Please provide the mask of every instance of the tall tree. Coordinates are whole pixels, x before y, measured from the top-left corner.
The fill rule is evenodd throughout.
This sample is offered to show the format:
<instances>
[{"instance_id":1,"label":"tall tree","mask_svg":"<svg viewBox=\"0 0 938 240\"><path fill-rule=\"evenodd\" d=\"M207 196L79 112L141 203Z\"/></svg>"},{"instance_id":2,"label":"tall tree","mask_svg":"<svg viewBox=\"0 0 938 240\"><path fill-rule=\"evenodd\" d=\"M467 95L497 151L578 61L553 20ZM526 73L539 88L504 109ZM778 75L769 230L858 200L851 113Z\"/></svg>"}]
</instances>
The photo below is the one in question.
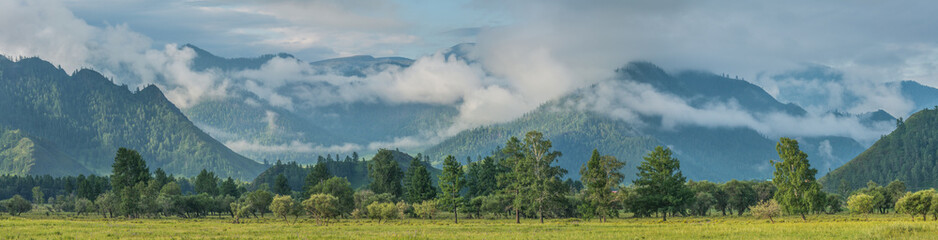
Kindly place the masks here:
<instances>
[{"instance_id":1,"label":"tall tree","mask_svg":"<svg viewBox=\"0 0 938 240\"><path fill-rule=\"evenodd\" d=\"M213 172L210 172L203 168L202 170L197 176L195 180L195 191L198 193L206 193L212 196L218 195L218 189L217 185L218 179Z\"/></svg>"},{"instance_id":2,"label":"tall tree","mask_svg":"<svg viewBox=\"0 0 938 240\"><path fill-rule=\"evenodd\" d=\"M171 181L172 181L170 178L162 168L158 168L153 172L154 178L157 182L158 186L161 187Z\"/></svg>"},{"instance_id":3,"label":"tall tree","mask_svg":"<svg viewBox=\"0 0 938 240\"><path fill-rule=\"evenodd\" d=\"M598 149L594 149L589 161L583 165L580 172L581 176L581 180L586 186L586 199L589 205L593 207L593 212L599 215L600 221L605 222L607 216L615 215L613 189L621 182L624 177L619 170L626 164L611 156L600 156Z\"/></svg>"},{"instance_id":4,"label":"tall tree","mask_svg":"<svg viewBox=\"0 0 938 240\"><path fill-rule=\"evenodd\" d=\"M803 220L806 221L805 213L811 211L814 197L820 190L820 186L815 179L817 170L811 167L806 154L799 149L797 140L782 137L776 147L781 161L777 162L771 161L775 167L774 177L773 181L778 189L774 197L782 207L782 209L790 214L800 214Z\"/></svg>"},{"instance_id":5,"label":"tall tree","mask_svg":"<svg viewBox=\"0 0 938 240\"><path fill-rule=\"evenodd\" d=\"M440 179L439 185L443 194L440 198L440 203L448 208L451 208L454 214L454 222L458 224L458 208L462 200L460 193L464 183L464 176L461 164L451 155L445 158L443 164L443 171L439 177Z\"/></svg>"},{"instance_id":6,"label":"tall tree","mask_svg":"<svg viewBox=\"0 0 938 240\"><path fill-rule=\"evenodd\" d=\"M638 203L643 209L661 212L664 221L668 220L666 216L682 207L693 197L693 193L685 186L686 179L680 170L680 163L678 159L672 157L671 149L658 146L651 152L647 156L643 157L644 160L638 168L638 178L632 182L637 186L636 190L639 196Z\"/></svg>"},{"instance_id":7,"label":"tall tree","mask_svg":"<svg viewBox=\"0 0 938 240\"><path fill-rule=\"evenodd\" d=\"M233 178L229 177L221 184L221 185L219 189L219 194L222 195L226 195L231 196L236 198L240 197L240 193L238 189L238 187Z\"/></svg>"},{"instance_id":8,"label":"tall tree","mask_svg":"<svg viewBox=\"0 0 938 240\"><path fill-rule=\"evenodd\" d=\"M306 176L305 181L304 190L306 190L308 194L310 193L309 191L312 187L325 181L333 176L326 165L323 161L317 161L317 162Z\"/></svg>"},{"instance_id":9,"label":"tall tree","mask_svg":"<svg viewBox=\"0 0 938 240\"><path fill-rule=\"evenodd\" d=\"M418 203L435 198L437 191L433 185L430 174L425 165L421 161L422 155L418 154L411 162L404 179L404 200L410 203Z\"/></svg>"},{"instance_id":10,"label":"tall tree","mask_svg":"<svg viewBox=\"0 0 938 240\"><path fill-rule=\"evenodd\" d=\"M289 195L292 191L288 183L288 181L284 174L281 173L276 177L274 186L273 190L275 194L284 195Z\"/></svg>"},{"instance_id":11,"label":"tall tree","mask_svg":"<svg viewBox=\"0 0 938 240\"><path fill-rule=\"evenodd\" d=\"M568 172L564 169L553 165L563 153L556 151L551 151L552 144L550 140L543 138L543 134L537 131L530 131L525 135L523 151L524 155L524 161L528 163L530 173L525 176L530 181L521 181L530 184L525 189L531 190L527 193L532 198L533 207L537 213L541 223L544 223L544 213L554 207L563 200L564 186L560 178Z\"/></svg>"},{"instance_id":12,"label":"tall tree","mask_svg":"<svg viewBox=\"0 0 938 240\"><path fill-rule=\"evenodd\" d=\"M377 194L388 193L397 198L401 197L402 193L402 185L403 173L395 160L394 160L392 151L385 149L380 149L374 157L369 165L369 176L372 180L370 187L373 192Z\"/></svg>"},{"instance_id":13,"label":"tall tree","mask_svg":"<svg viewBox=\"0 0 938 240\"><path fill-rule=\"evenodd\" d=\"M115 193L122 193L124 188L133 188L137 183L144 182L148 182L151 177L146 163L136 151L124 148L119 148L115 157L115 160L113 166L113 172L111 176L111 186Z\"/></svg>"},{"instance_id":14,"label":"tall tree","mask_svg":"<svg viewBox=\"0 0 938 240\"><path fill-rule=\"evenodd\" d=\"M501 153L505 158L500 163L509 171L505 171L498 175L498 182L503 194L510 196L511 200L511 207L515 213L516 223L520 223L520 218L522 210L526 208L528 204L528 199L524 197L523 192L525 192L527 184L521 181L528 179L525 175L527 166L524 160L524 155L522 151L522 142L516 137L511 137L506 143L505 147L501 149Z\"/></svg>"},{"instance_id":15,"label":"tall tree","mask_svg":"<svg viewBox=\"0 0 938 240\"><path fill-rule=\"evenodd\" d=\"M350 214L354 207L354 192L349 181L343 177L333 177L311 188L311 196L317 194L327 194L337 198L337 210L339 214Z\"/></svg>"}]
</instances>

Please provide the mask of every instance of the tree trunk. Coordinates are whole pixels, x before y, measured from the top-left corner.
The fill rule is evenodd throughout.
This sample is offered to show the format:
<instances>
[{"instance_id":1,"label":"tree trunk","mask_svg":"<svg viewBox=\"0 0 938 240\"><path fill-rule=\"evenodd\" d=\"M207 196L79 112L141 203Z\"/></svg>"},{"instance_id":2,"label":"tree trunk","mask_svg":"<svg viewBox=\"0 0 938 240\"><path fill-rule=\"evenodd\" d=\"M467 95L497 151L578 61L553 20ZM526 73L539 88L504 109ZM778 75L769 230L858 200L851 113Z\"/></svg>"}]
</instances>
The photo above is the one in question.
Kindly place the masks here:
<instances>
[{"instance_id":1,"label":"tree trunk","mask_svg":"<svg viewBox=\"0 0 938 240\"><path fill-rule=\"evenodd\" d=\"M520 212L516 207L515 211L516 219L516 223L519 224L520 224Z\"/></svg>"},{"instance_id":2,"label":"tree trunk","mask_svg":"<svg viewBox=\"0 0 938 240\"><path fill-rule=\"evenodd\" d=\"M663 221L667 221L667 217L668 213L666 212L664 212L661 214L663 218Z\"/></svg>"},{"instance_id":3,"label":"tree trunk","mask_svg":"<svg viewBox=\"0 0 938 240\"><path fill-rule=\"evenodd\" d=\"M806 223L806 217L804 213L802 213L800 214L804 222L805 221Z\"/></svg>"},{"instance_id":4,"label":"tree trunk","mask_svg":"<svg viewBox=\"0 0 938 240\"><path fill-rule=\"evenodd\" d=\"M458 224L458 212L456 207L454 203L454 223Z\"/></svg>"}]
</instances>

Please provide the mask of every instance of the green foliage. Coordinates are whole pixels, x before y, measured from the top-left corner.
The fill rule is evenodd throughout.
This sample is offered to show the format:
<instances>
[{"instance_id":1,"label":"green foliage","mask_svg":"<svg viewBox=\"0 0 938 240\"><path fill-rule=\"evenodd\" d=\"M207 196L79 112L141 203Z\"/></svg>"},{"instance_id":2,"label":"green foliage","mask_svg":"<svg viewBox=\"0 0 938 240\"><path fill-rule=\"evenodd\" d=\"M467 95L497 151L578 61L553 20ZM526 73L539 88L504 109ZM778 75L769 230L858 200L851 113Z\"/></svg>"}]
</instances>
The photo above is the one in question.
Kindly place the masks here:
<instances>
[{"instance_id":1,"label":"green foliage","mask_svg":"<svg viewBox=\"0 0 938 240\"><path fill-rule=\"evenodd\" d=\"M404 200L411 203L418 203L434 199L436 196L437 191L433 184L430 173L425 165L419 160L423 157L419 154L411 161L410 166L405 174L404 183Z\"/></svg>"},{"instance_id":2,"label":"green foliage","mask_svg":"<svg viewBox=\"0 0 938 240\"><path fill-rule=\"evenodd\" d=\"M805 219L804 214L810 211L815 202L812 201L820 191L820 186L814 177L818 170L811 168L806 154L799 149L797 140L782 137L776 147L781 161L773 163L775 170L773 182L779 190L775 193L775 198L779 203L784 211L790 214L801 214L802 218Z\"/></svg>"},{"instance_id":3,"label":"green foliage","mask_svg":"<svg viewBox=\"0 0 938 240\"><path fill-rule=\"evenodd\" d=\"M245 195L245 202L250 205L252 212L260 212L262 217L266 211L273 200L273 194L265 190L256 190Z\"/></svg>"},{"instance_id":4,"label":"green foliage","mask_svg":"<svg viewBox=\"0 0 938 240\"><path fill-rule=\"evenodd\" d=\"M750 206L755 205L758 201L758 197L752 186L752 182L746 182L735 180L731 180L721 186L722 190L727 194L727 206L734 209L738 215L742 215Z\"/></svg>"},{"instance_id":5,"label":"green foliage","mask_svg":"<svg viewBox=\"0 0 938 240\"><path fill-rule=\"evenodd\" d=\"M832 171L821 179L821 183L831 191L836 183L845 182L851 190L863 187L863 183L871 181L881 183L897 180L904 182L903 187L912 190L920 190L935 187L938 182L938 162L934 161L938 152L938 119L938 109L925 109L910 116L891 133L882 137L867 150L842 166Z\"/></svg>"},{"instance_id":6,"label":"green foliage","mask_svg":"<svg viewBox=\"0 0 938 240\"><path fill-rule=\"evenodd\" d=\"M195 180L195 189L196 193L205 193L213 196L218 195L219 191L218 187L218 178L214 174L209 172L205 169L202 170L197 176Z\"/></svg>"},{"instance_id":7,"label":"green foliage","mask_svg":"<svg viewBox=\"0 0 938 240\"><path fill-rule=\"evenodd\" d=\"M875 203L874 201L874 197L863 193L859 193L853 195L848 198L847 203L847 207L851 213L863 214L867 214L871 212L874 208Z\"/></svg>"},{"instance_id":8,"label":"green foliage","mask_svg":"<svg viewBox=\"0 0 938 240\"><path fill-rule=\"evenodd\" d=\"M419 203L413 204L414 212L418 217L425 219L433 219L437 212L436 201L432 200L426 200Z\"/></svg>"},{"instance_id":9,"label":"green foliage","mask_svg":"<svg viewBox=\"0 0 938 240\"><path fill-rule=\"evenodd\" d=\"M289 185L286 177L282 174L281 174L276 177L273 188L273 192L276 194L284 195L288 195L293 192L292 191Z\"/></svg>"},{"instance_id":10,"label":"green foliage","mask_svg":"<svg viewBox=\"0 0 938 240\"><path fill-rule=\"evenodd\" d=\"M317 223L321 225L322 223L322 219L333 218L339 214L338 205L339 199L331 195L327 194L312 194L308 199L303 201L302 204L305 210L311 215L315 216L317 219Z\"/></svg>"},{"instance_id":11,"label":"green foliage","mask_svg":"<svg viewBox=\"0 0 938 240\"><path fill-rule=\"evenodd\" d=\"M443 171L440 177L440 188L442 193L439 199L439 204L447 210L453 211L454 215L454 221L458 223L458 209L461 205L463 199L460 193L462 191L464 182L464 175L462 165L452 156L447 156L444 160Z\"/></svg>"},{"instance_id":12,"label":"green foliage","mask_svg":"<svg viewBox=\"0 0 938 240\"><path fill-rule=\"evenodd\" d=\"M378 194L389 193L396 198L400 197L403 192L402 185L403 173L397 162L393 158L392 152L386 149L380 149L374 157L369 165L369 176L371 180L370 189Z\"/></svg>"},{"instance_id":13,"label":"green foliage","mask_svg":"<svg viewBox=\"0 0 938 240\"><path fill-rule=\"evenodd\" d=\"M678 210L691 200L693 194L685 184L686 179L680 171L680 163L678 159L672 157L672 153L670 149L659 146L653 151L648 153L639 167L638 179L634 180L633 182L637 188L638 199L635 203L638 210L637 215L642 216L648 216L653 212L657 211L662 213L663 220L666 220L668 214Z\"/></svg>"},{"instance_id":14,"label":"green foliage","mask_svg":"<svg viewBox=\"0 0 938 240\"><path fill-rule=\"evenodd\" d=\"M337 198L336 208L337 214L341 215L350 213L354 208L354 191L351 187L349 181L344 178L337 177L333 177L318 184L310 189L310 195L315 194L325 194L333 196Z\"/></svg>"},{"instance_id":15,"label":"green foliage","mask_svg":"<svg viewBox=\"0 0 938 240\"><path fill-rule=\"evenodd\" d=\"M618 160L612 156L600 156L598 150L594 149L589 161L581 168L581 180L586 186L586 191L585 196L588 203L587 206L594 208L591 212L598 214L603 221L609 216L617 216L618 211L615 207L616 205L613 193L613 189L621 182L624 177L619 170L626 164Z\"/></svg>"},{"instance_id":16,"label":"green foliage","mask_svg":"<svg viewBox=\"0 0 938 240\"><path fill-rule=\"evenodd\" d=\"M322 161L318 161L309 172L305 179L304 191L305 189L308 193L310 188L317 185L334 176L329 172L328 166L327 168L326 164Z\"/></svg>"},{"instance_id":17,"label":"green foliage","mask_svg":"<svg viewBox=\"0 0 938 240\"><path fill-rule=\"evenodd\" d=\"M897 200L896 206L897 212L908 214L912 216L921 215L923 221L927 220L927 214L935 210L932 204L934 198L936 198L936 193L934 189L929 189L927 190L923 190L913 193L909 193Z\"/></svg>"},{"instance_id":18,"label":"green foliage","mask_svg":"<svg viewBox=\"0 0 938 240\"><path fill-rule=\"evenodd\" d=\"M272 200L268 208L274 215L283 218L285 222L287 219L287 215L291 214L294 209L294 202L291 196L287 195L276 195Z\"/></svg>"},{"instance_id":19,"label":"green foliage","mask_svg":"<svg viewBox=\"0 0 938 240\"><path fill-rule=\"evenodd\" d=\"M398 208L396 204L387 202L374 202L367 206L369 215L372 219L376 219L380 222L382 220L389 221L387 220L398 218L399 216L398 212Z\"/></svg>"},{"instance_id":20,"label":"green foliage","mask_svg":"<svg viewBox=\"0 0 938 240\"><path fill-rule=\"evenodd\" d=\"M18 195L15 195L11 198L3 201L2 204L6 210L13 216L17 216L23 213L27 212L31 210L33 206L29 201Z\"/></svg>"}]
</instances>

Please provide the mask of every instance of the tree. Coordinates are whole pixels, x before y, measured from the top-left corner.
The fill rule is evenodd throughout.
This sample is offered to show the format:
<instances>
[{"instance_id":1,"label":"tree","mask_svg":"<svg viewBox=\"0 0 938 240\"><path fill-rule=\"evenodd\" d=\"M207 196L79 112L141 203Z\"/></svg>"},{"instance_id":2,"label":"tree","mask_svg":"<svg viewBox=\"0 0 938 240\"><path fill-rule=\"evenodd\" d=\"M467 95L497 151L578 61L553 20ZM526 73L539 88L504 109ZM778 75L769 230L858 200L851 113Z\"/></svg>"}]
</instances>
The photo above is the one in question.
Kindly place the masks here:
<instances>
[{"instance_id":1,"label":"tree","mask_svg":"<svg viewBox=\"0 0 938 240\"><path fill-rule=\"evenodd\" d=\"M774 222L773 217L780 216L780 209L777 201L773 199L766 200L768 201L763 201L756 205L751 207L750 210L754 216L761 218L768 218L773 224Z\"/></svg>"},{"instance_id":2,"label":"tree","mask_svg":"<svg viewBox=\"0 0 938 240\"><path fill-rule=\"evenodd\" d=\"M137 183L144 182L148 182L150 179L150 173L145 161L142 158L136 151L123 148L119 148L115 157L115 161L113 165L112 164L113 170L111 177L111 186L114 192L118 193L122 193L124 188L133 188Z\"/></svg>"},{"instance_id":3,"label":"tree","mask_svg":"<svg viewBox=\"0 0 938 240\"><path fill-rule=\"evenodd\" d=\"M251 208L251 212L260 212L262 217L264 213L267 208L271 203L273 199L273 194L267 191L263 190L257 190L247 194L246 197L246 203L250 204Z\"/></svg>"},{"instance_id":4,"label":"tree","mask_svg":"<svg viewBox=\"0 0 938 240\"><path fill-rule=\"evenodd\" d=\"M322 219L332 217L337 215L338 209L337 207L339 199L329 194L313 194L306 200L302 202L304 209L311 215L316 217L318 225L322 225Z\"/></svg>"},{"instance_id":5,"label":"tree","mask_svg":"<svg viewBox=\"0 0 938 240\"><path fill-rule=\"evenodd\" d=\"M32 208L32 204L21 196L17 194L11 198L4 201L4 206L7 210L12 216L17 216L23 213L30 211Z\"/></svg>"},{"instance_id":6,"label":"tree","mask_svg":"<svg viewBox=\"0 0 938 240\"><path fill-rule=\"evenodd\" d=\"M887 199L889 200L887 204L890 207L894 207L898 199L905 195L906 190L906 186L904 182L899 180L894 180L888 184L885 188L887 195Z\"/></svg>"},{"instance_id":7,"label":"tree","mask_svg":"<svg viewBox=\"0 0 938 240\"><path fill-rule=\"evenodd\" d=\"M218 195L218 189L217 185L218 179L213 172L210 172L203 168L202 170L197 176L195 180L195 186L196 193L206 193L212 196Z\"/></svg>"},{"instance_id":8,"label":"tree","mask_svg":"<svg viewBox=\"0 0 938 240\"><path fill-rule=\"evenodd\" d=\"M506 156L501 162L508 171L503 172L498 175L498 181L503 193L507 196L510 196L511 208L515 213L516 223L520 223L521 209L525 208L530 199L524 197L527 192L529 184L522 181L530 179L526 174L529 172L525 170L530 168L526 161L524 161L524 154L522 151L522 142L516 137L510 137L505 146L502 150L502 154Z\"/></svg>"},{"instance_id":9,"label":"tree","mask_svg":"<svg viewBox=\"0 0 938 240\"><path fill-rule=\"evenodd\" d=\"M390 150L384 149L380 149L376 155L372 158L372 162L369 165L369 176L372 181L370 187L373 192L377 194L386 193L390 193L396 198L402 196L402 183L403 173L397 163L393 158L393 154Z\"/></svg>"},{"instance_id":10,"label":"tree","mask_svg":"<svg viewBox=\"0 0 938 240\"><path fill-rule=\"evenodd\" d=\"M288 195L293 192L288 183L288 181L284 174L283 175L282 173L276 176L273 192L276 194L284 195Z\"/></svg>"},{"instance_id":11,"label":"tree","mask_svg":"<svg viewBox=\"0 0 938 240\"><path fill-rule=\"evenodd\" d=\"M220 195L224 195L231 196L236 198L240 197L240 193L238 189L238 187L233 178L229 177L220 185L219 189L219 193Z\"/></svg>"},{"instance_id":12,"label":"tree","mask_svg":"<svg viewBox=\"0 0 938 240\"><path fill-rule=\"evenodd\" d=\"M430 174L426 167L419 161L422 157L419 153L411 162L404 179L404 200L411 203L418 203L435 198L436 193L437 191L433 185Z\"/></svg>"},{"instance_id":13,"label":"tree","mask_svg":"<svg viewBox=\"0 0 938 240\"><path fill-rule=\"evenodd\" d=\"M75 210L78 216L84 213L91 213L96 211L95 207L93 202L85 198L77 198L76 202L75 203Z\"/></svg>"},{"instance_id":14,"label":"tree","mask_svg":"<svg viewBox=\"0 0 938 240\"><path fill-rule=\"evenodd\" d=\"M853 195L848 198L847 203L847 208L853 213L862 214L866 214L870 213L873 209L874 205L874 197L863 193L859 193Z\"/></svg>"},{"instance_id":15,"label":"tree","mask_svg":"<svg viewBox=\"0 0 938 240\"><path fill-rule=\"evenodd\" d=\"M287 195L276 195L272 200L268 208L271 212L287 221L287 215L291 214L294 208L294 202L291 196Z\"/></svg>"},{"instance_id":16,"label":"tree","mask_svg":"<svg viewBox=\"0 0 938 240\"><path fill-rule=\"evenodd\" d=\"M666 216L682 207L693 197L692 193L685 185L686 179L680 170L680 163L678 159L671 157L672 153L670 149L659 146L642 159L645 159L638 168L638 179L633 181L639 196L638 203L641 208L652 211L657 211L661 213L664 221L668 220Z\"/></svg>"},{"instance_id":17,"label":"tree","mask_svg":"<svg viewBox=\"0 0 938 240\"><path fill-rule=\"evenodd\" d=\"M934 189L930 189L928 190L924 190L913 193L908 193L897 201L896 206L898 212L908 214L912 216L920 215L923 217L923 221L927 220L927 214L932 211L932 202L935 197L936 193Z\"/></svg>"},{"instance_id":18,"label":"tree","mask_svg":"<svg viewBox=\"0 0 938 240\"><path fill-rule=\"evenodd\" d=\"M726 192L728 198L727 205L737 212L737 214L741 216L749 207L757 203L757 195L751 185L746 182L739 181L734 179L722 185L723 192Z\"/></svg>"},{"instance_id":19,"label":"tree","mask_svg":"<svg viewBox=\"0 0 938 240\"><path fill-rule=\"evenodd\" d=\"M593 212L599 215L600 221L604 222L607 216L614 215L617 211L614 207L615 204L612 192L615 187L621 182L624 177L619 170L626 164L618 160L614 157L610 156L600 156L598 150L594 149L589 161L581 168L581 180L586 186L586 200L589 206L593 207Z\"/></svg>"},{"instance_id":20,"label":"tree","mask_svg":"<svg viewBox=\"0 0 938 240\"><path fill-rule=\"evenodd\" d=\"M552 166L562 154L560 151L551 151L552 144L550 140L543 138L543 134L537 131L530 131L525 136L523 148L524 157L523 160L529 168L525 169L513 169L516 171L526 169L527 173L521 175L521 181L524 187L527 191L521 195L531 199L532 209L536 210L541 223L544 223L544 214L559 203L564 200L563 191L563 185L560 177L566 174L566 170L558 166Z\"/></svg>"},{"instance_id":21,"label":"tree","mask_svg":"<svg viewBox=\"0 0 938 240\"><path fill-rule=\"evenodd\" d=\"M32 188L32 190L33 202L38 205L39 204L43 204L44 196L44 195L39 186L36 186Z\"/></svg>"},{"instance_id":22,"label":"tree","mask_svg":"<svg viewBox=\"0 0 938 240\"><path fill-rule=\"evenodd\" d=\"M420 203L413 204L414 212L417 216L426 219L432 219L435 215L437 211L436 205L436 201L432 200L426 200Z\"/></svg>"},{"instance_id":23,"label":"tree","mask_svg":"<svg viewBox=\"0 0 938 240\"><path fill-rule=\"evenodd\" d=\"M811 210L814 203L812 200L814 195L817 195L820 190L820 186L815 179L817 170L811 167L806 154L799 149L797 140L782 137L776 147L781 161L772 163L775 167L774 177L773 181L778 189L775 195L775 199L779 202L783 210L790 214L800 214L803 220L806 221L805 213Z\"/></svg>"},{"instance_id":24,"label":"tree","mask_svg":"<svg viewBox=\"0 0 938 240\"><path fill-rule=\"evenodd\" d=\"M345 177L333 177L323 182L318 184L311 189L311 194L325 194L333 196L337 198L336 209L338 215L350 213L354 207L354 191L351 187L350 183Z\"/></svg>"},{"instance_id":25,"label":"tree","mask_svg":"<svg viewBox=\"0 0 938 240\"><path fill-rule=\"evenodd\" d=\"M462 166L452 155L445 157L443 164L443 171L439 177L440 181L439 183L442 194L440 197L440 204L453 211L454 215L454 222L458 224L458 211L457 211L462 200L460 193L464 183L464 176Z\"/></svg>"},{"instance_id":26,"label":"tree","mask_svg":"<svg viewBox=\"0 0 938 240\"><path fill-rule=\"evenodd\" d=\"M332 177L332 175L329 171L328 167L326 165L323 161L317 161L317 162L306 176L305 181L304 189L308 195L313 194L309 189L323 182Z\"/></svg>"},{"instance_id":27,"label":"tree","mask_svg":"<svg viewBox=\"0 0 938 240\"><path fill-rule=\"evenodd\" d=\"M386 221L390 219L398 217L398 209L397 205L393 203L383 202L373 202L367 206L368 212L372 219L378 219L379 223L382 219Z\"/></svg>"}]
</instances>

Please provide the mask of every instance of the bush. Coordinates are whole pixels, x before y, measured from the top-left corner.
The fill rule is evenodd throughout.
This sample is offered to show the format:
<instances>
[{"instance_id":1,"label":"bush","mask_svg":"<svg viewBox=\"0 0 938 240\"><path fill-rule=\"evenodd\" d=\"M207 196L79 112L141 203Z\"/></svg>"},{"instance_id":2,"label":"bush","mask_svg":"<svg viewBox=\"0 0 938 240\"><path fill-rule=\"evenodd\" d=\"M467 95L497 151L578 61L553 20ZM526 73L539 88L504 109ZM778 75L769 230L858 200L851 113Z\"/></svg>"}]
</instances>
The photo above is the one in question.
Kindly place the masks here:
<instances>
[{"instance_id":1,"label":"bush","mask_svg":"<svg viewBox=\"0 0 938 240\"><path fill-rule=\"evenodd\" d=\"M338 198L328 194L312 194L309 199L302 202L303 208L311 215L315 216L317 219L317 224L322 224L322 219L327 218L331 218L337 216L339 212L339 202Z\"/></svg>"},{"instance_id":2,"label":"bush","mask_svg":"<svg viewBox=\"0 0 938 240\"><path fill-rule=\"evenodd\" d=\"M425 201L413 205L414 213L419 217L425 219L433 219L437 212L438 211L436 207L436 201L432 200L425 200Z\"/></svg>"},{"instance_id":3,"label":"bush","mask_svg":"<svg viewBox=\"0 0 938 240\"><path fill-rule=\"evenodd\" d=\"M773 217L779 216L781 212L780 208L778 204L775 199L771 199L767 201L763 201L756 205L750 207L750 210L753 215L760 218L768 218L773 224L774 222Z\"/></svg>"},{"instance_id":4,"label":"bush","mask_svg":"<svg viewBox=\"0 0 938 240\"><path fill-rule=\"evenodd\" d=\"M856 213L854 214L860 213L864 214L868 213L872 211L875 203L874 201L874 197L863 193L859 193L853 195L848 198L847 202L847 206L851 213Z\"/></svg>"},{"instance_id":5,"label":"bush","mask_svg":"<svg viewBox=\"0 0 938 240\"><path fill-rule=\"evenodd\" d=\"M373 202L367 207L370 218L377 219L380 224L381 219L386 221L395 218L397 218L398 214L398 209L397 205L393 203L389 203Z\"/></svg>"}]
</instances>

